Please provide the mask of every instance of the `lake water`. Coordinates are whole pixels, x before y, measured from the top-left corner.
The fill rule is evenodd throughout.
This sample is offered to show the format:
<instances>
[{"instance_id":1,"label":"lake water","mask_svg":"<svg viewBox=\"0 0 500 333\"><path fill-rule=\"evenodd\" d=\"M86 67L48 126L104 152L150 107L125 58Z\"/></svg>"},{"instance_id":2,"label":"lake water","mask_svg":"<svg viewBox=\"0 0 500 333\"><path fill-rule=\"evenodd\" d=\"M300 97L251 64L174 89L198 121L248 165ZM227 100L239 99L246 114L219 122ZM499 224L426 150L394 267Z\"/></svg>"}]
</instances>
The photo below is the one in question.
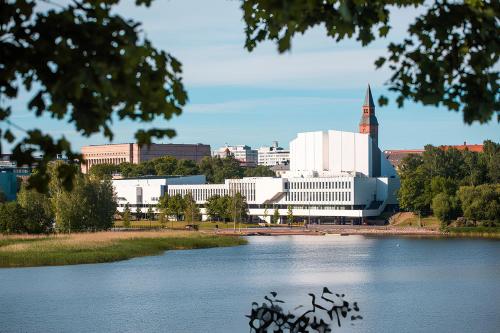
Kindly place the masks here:
<instances>
[{"instance_id":1,"label":"lake water","mask_svg":"<svg viewBox=\"0 0 500 333\"><path fill-rule=\"evenodd\" d=\"M308 292L320 293L323 286L346 295L346 299L358 301L364 319L353 326L348 323L333 332L500 332L500 242L489 240L455 239L369 238L359 236L336 237L310 236L282 236L278 237L250 237L248 245L239 247L167 252L162 255L106 264L14 269L0 269L0 332L249 332L246 315L250 312L252 301L261 301L268 292L275 291L292 306L309 303Z\"/></svg>"}]
</instances>

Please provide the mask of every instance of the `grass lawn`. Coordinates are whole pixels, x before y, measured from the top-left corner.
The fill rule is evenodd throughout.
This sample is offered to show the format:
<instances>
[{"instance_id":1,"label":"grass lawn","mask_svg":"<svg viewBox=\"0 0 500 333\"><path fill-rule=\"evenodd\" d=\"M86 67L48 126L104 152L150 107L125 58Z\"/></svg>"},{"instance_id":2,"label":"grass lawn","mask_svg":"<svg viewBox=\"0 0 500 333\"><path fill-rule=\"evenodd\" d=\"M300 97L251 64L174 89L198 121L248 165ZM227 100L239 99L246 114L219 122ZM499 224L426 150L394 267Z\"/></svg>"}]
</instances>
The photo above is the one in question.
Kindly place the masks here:
<instances>
[{"instance_id":1,"label":"grass lawn","mask_svg":"<svg viewBox=\"0 0 500 333\"><path fill-rule=\"evenodd\" d=\"M189 249L232 246L246 244L246 240L242 238L202 234L196 232L174 231L153 231L135 232L108 232L86 233L62 234L46 236L24 235L0 236L0 267L21 267L63 265L97 263L109 262L123 260L141 256L156 255L168 250L177 249Z\"/></svg>"},{"instance_id":2,"label":"grass lawn","mask_svg":"<svg viewBox=\"0 0 500 333\"><path fill-rule=\"evenodd\" d=\"M214 229L217 224L219 229L232 229L234 225L231 221L226 223L222 222L205 222L207 221L199 222L173 221L168 221L163 224L164 228L172 229L185 230L187 224L197 224L200 230L210 230ZM142 229L153 228L162 228L162 225L157 221L139 220L141 221L130 221L130 228L138 228ZM241 228L245 228L254 226L258 226L255 224L241 223ZM123 227L123 221L116 220L114 224L115 227ZM235 227L238 228L238 222Z\"/></svg>"}]
</instances>

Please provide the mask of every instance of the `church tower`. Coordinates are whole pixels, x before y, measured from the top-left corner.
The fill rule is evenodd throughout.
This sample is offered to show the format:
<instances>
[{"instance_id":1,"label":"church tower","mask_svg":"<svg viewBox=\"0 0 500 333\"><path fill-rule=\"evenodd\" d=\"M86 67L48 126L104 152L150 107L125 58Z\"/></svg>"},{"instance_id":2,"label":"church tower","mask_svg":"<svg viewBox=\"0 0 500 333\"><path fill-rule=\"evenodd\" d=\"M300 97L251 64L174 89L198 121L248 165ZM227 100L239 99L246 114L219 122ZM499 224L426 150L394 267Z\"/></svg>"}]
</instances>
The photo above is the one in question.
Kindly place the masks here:
<instances>
[{"instance_id":1,"label":"church tower","mask_svg":"<svg viewBox=\"0 0 500 333\"><path fill-rule=\"evenodd\" d=\"M372 96L370 86L368 85L363 106L362 107L362 115L361 120L359 124L359 132L363 134L369 134L372 140L371 153L372 154L371 163L372 177L379 177L381 173L381 152L378 146L378 123L377 119L375 115L375 105Z\"/></svg>"},{"instance_id":2,"label":"church tower","mask_svg":"<svg viewBox=\"0 0 500 333\"><path fill-rule=\"evenodd\" d=\"M368 85L363 106L362 107L362 115L361 120L359 124L359 132L365 134L369 134L375 146L378 147L378 123L377 119L375 115L375 105L372 96L370 86Z\"/></svg>"}]
</instances>

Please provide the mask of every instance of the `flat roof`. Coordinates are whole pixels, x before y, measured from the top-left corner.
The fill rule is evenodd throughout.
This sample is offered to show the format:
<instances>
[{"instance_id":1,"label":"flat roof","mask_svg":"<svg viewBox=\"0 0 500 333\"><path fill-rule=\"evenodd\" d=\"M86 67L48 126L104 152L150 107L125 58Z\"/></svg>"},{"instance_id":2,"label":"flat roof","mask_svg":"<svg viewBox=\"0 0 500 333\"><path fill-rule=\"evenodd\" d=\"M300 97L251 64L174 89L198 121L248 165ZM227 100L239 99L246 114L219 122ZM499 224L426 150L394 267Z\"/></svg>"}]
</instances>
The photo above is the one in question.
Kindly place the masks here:
<instances>
[{"instance_id":1,"label":"flat roof","mask_svg":"<svg viewBox=\"0 0 500 333\"><path fill-rule=\"evenodd\" d=\"M187 177L201 176L205 176L201 174L198 175L170 175L162 176L152 175L140 176L123 178L112 179L115 180L124 180L143 179L171 179Z\"/></svg>"}]
</instances>

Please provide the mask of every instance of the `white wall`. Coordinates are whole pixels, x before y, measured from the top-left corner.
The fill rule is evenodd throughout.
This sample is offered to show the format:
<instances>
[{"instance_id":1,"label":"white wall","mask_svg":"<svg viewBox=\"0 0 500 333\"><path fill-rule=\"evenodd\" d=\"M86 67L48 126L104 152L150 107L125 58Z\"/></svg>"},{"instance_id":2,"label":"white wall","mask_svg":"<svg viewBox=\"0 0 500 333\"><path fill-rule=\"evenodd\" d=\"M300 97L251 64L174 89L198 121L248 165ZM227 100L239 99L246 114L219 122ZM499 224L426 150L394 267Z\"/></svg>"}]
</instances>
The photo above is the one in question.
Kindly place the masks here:
<instances>
[{"instance_id":1,"label":"white wall","mask_svg":"<svg viewBox=\"0 0 500 333\"><path fill-rule=\"evenodd\" d=\"M371 176L372 172L371 167L371 139L368 134L363 134L350 132L336 131L328 131L329 141L329 161L328 170L334 174L353 173L355 172L360 173L366 176Z\"/></svg>"},{"instance_id":2,"label":"white wall","mask_svg":"<svg viewBox=\"0 0 500 333\"><path fill-rule=\"evenodd\" d=\"M118 205L123 205L127 203L130 205L140 204L137 201L137 190L142 191L142 205L155 205L158 203L159 199L164 193L170 184L204 184L206 180L204 175L193 175L195 176L172 177L158 177L144 178L122 179L111 180L118 200ZM123 211L124 207L118 207L118 211ZM142 208L143 212L147 211L147 208ZM135 211L135 208L131 207L131 211Z\"/></svg>"},{"instance_id":3,"label":"white wall","mask_svg":"<svg viewBox=\"0 0 500 333\"><path fill-rule=\"evenodd\" d=\"M297 138L296 138L290 142L290 171L320 171L328 169L328 137L327 132L318 131L316 132L310 132L298 133Z\"/></svg>"},{"instance_id":4,"label":"white wall","mask_svg":"<svg viewBox=\"0 0 500 333\"><path fill-rule=\"evenodd\" d=\"M290 170L292 173L301 172L327 172L333 175L338 175L350 173L356 173L364 175L368 177L372 175L372 168L371 161L372 151L371 139L368 134L338 131L323 131L299 133L296 138L290 142Z\"/></svg>"},{"instance_id":5,"label":"white wall","mask_svg":"<svg viewBox=\"0 0 500 333\"><path fill-rule=\"evenodd\" d=\"M279 178L264 177L260 177L255 179L255 202L260 204L265 202L265 201L270 199L277 194L283 191L284 186L283 184L285 179Z\"/></svg>"}]
</instances>

